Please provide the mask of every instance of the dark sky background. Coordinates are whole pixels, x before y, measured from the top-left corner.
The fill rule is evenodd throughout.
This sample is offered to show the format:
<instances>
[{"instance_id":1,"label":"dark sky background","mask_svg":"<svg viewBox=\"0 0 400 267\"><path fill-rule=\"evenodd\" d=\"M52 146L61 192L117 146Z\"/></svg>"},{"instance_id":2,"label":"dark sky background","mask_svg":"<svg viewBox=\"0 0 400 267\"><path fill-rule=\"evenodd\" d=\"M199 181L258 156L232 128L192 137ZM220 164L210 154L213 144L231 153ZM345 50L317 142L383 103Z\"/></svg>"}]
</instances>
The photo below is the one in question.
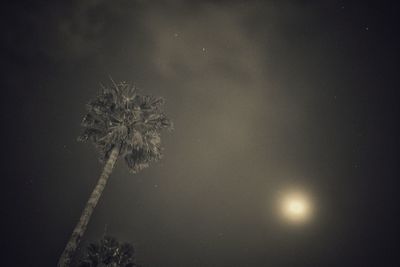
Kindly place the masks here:
<instances>
[{"instance_id":1,"label":"dark sky background","mask_svg":"<svg viewBox=\"0 0 400 267\"><path fill-rule=\"evenodd\" d=\"M129 1L80 0L76 1L31 1L3 4L1 13L1 116L3 148L1 197L2 231L2 266L55 266L58 259L102 170L93 146L76 142L86 104L99 90L99 82L108 83L108 74L116 80L133 81L144 93L165 96L166 111L175 124L175 132L163 134L165 158L137 175L129 174L122 160L118 162L85 234L83 245L102 237L107 224L107 233L135 244L138 262L144 266L156 267L183 266L203 267L320 266L400 266L398 254L399 232L398 161L399 31L396 25L399 7L388 1ZM315 209L313 219L302 225L291 225L281 220L276 205L278 193L293 187L307 191L313 199Z\"/></svg>"}]
</instances>

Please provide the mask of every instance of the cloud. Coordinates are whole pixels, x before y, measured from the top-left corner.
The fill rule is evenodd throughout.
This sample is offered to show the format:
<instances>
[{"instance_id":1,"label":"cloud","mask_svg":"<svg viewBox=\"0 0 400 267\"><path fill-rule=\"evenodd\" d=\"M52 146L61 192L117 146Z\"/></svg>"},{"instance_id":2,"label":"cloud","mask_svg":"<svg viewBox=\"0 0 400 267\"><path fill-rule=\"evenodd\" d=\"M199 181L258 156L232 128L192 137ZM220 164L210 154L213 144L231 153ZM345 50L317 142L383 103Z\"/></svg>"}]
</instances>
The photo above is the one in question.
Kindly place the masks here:
<instances>
[{"instance_id":1,"label":"cloud","mask_svg":"<svg viewBox=\"0 0 400 267\"><path fill-rule=\"evenodd\" d=\"M260 61L257 57L257 49L246 34L243 23L249 12L241 12L234 8L223 8L213 5L206 4L194 10L190 9L188 10L184 7L171 9L165 12L165 6L162 10L152 9L151 8L146 18L146 24L153 37L154 47L153 61L159 72L163 75L172 77L183 72L190 75L207 74L214 72L214 76L227 75L233 73L244 74L250 79L260 66Z\"/></svg>"}]
</instances>

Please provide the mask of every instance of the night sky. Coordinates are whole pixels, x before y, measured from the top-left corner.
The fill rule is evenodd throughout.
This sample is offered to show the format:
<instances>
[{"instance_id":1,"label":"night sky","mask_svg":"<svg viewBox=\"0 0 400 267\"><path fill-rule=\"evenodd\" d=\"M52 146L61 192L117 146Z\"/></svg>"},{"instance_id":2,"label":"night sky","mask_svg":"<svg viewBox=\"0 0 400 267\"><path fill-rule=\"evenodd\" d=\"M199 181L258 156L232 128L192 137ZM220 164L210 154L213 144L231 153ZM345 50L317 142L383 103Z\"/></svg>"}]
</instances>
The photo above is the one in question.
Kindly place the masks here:
<instances>
[{"instance_id":1,"label":"night sky","mask_svg":"<svg viewBox=\"0 0 400 267\"><path fill-rule=\"evenodd\" d=\"M2 250L1 266L55 266L61 253L102 170L96 149L90 144L76 142L86 103L99 92L99 83L109 84L109 74L117 81L132 81L142 93L166 97L165 111L174 122L174 132L163 132L164 158L138 174L130 174L123 161L118 162L89 224L82 246L101 238L105 231L121 240L133 243L136 249L138 263L151 267L183 267L400 266L399 249L399 173L398 169L399 135L397 128L399 108L399 30L396 24L400 7L387 1L126 1L80 0L76 1L31 1L3 4L1 10L1 86L2 184L1 188ZM294 224L282 219L277 202L280 194L292 188L307 193L313 203L313 215L306 223Z\"/></svg>"}]
</instances>

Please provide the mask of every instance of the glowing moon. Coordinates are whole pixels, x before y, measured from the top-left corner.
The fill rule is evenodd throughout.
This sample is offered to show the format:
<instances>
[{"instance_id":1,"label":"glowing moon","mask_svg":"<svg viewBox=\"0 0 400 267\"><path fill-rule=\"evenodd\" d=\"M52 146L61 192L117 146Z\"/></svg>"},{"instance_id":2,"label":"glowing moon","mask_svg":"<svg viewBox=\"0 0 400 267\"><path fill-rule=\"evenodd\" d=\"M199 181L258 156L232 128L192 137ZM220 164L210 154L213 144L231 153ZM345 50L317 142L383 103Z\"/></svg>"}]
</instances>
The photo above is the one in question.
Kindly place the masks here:
<instances>
[{"instance_id":1,"label":"glowing moon","mask_svg":"<svg viewBox=\"0 0 400 267\"><path fill-rule=\"evenodd\" d=\"M312 209L311 201L309 199L304 193L296 192L289 192L291 193L284 194L281 198L280 209L282 214L285 219L291 222L296 223L302 223L306 221L310 218Z\"/></svg>"}]
</instances>

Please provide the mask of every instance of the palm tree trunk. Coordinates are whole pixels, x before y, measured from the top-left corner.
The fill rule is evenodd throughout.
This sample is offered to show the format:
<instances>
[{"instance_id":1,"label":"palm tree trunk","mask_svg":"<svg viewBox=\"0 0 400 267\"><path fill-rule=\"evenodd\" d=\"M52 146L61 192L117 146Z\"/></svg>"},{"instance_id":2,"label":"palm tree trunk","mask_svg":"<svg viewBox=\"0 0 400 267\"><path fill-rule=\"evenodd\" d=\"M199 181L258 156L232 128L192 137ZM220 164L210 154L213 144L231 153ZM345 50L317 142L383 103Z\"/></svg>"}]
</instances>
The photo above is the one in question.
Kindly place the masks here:
<instances>
[{"instance_id":1,"label":"palm tree trunk","mask_svg":"<svg viewBox=\"0 0 400 267\"><path fill-rule=\"evenodd\" d=\"M60 258L58 263L58 267L69 267L76 250L85 231L88 223L93 212L103 191L109 177L112 171L119 154L119 147L115 146L112 151L105 165L102 173L95 188L92 193L82 213L78 223L75 227L71 236Z\"/></svg>"}]
</instances>

